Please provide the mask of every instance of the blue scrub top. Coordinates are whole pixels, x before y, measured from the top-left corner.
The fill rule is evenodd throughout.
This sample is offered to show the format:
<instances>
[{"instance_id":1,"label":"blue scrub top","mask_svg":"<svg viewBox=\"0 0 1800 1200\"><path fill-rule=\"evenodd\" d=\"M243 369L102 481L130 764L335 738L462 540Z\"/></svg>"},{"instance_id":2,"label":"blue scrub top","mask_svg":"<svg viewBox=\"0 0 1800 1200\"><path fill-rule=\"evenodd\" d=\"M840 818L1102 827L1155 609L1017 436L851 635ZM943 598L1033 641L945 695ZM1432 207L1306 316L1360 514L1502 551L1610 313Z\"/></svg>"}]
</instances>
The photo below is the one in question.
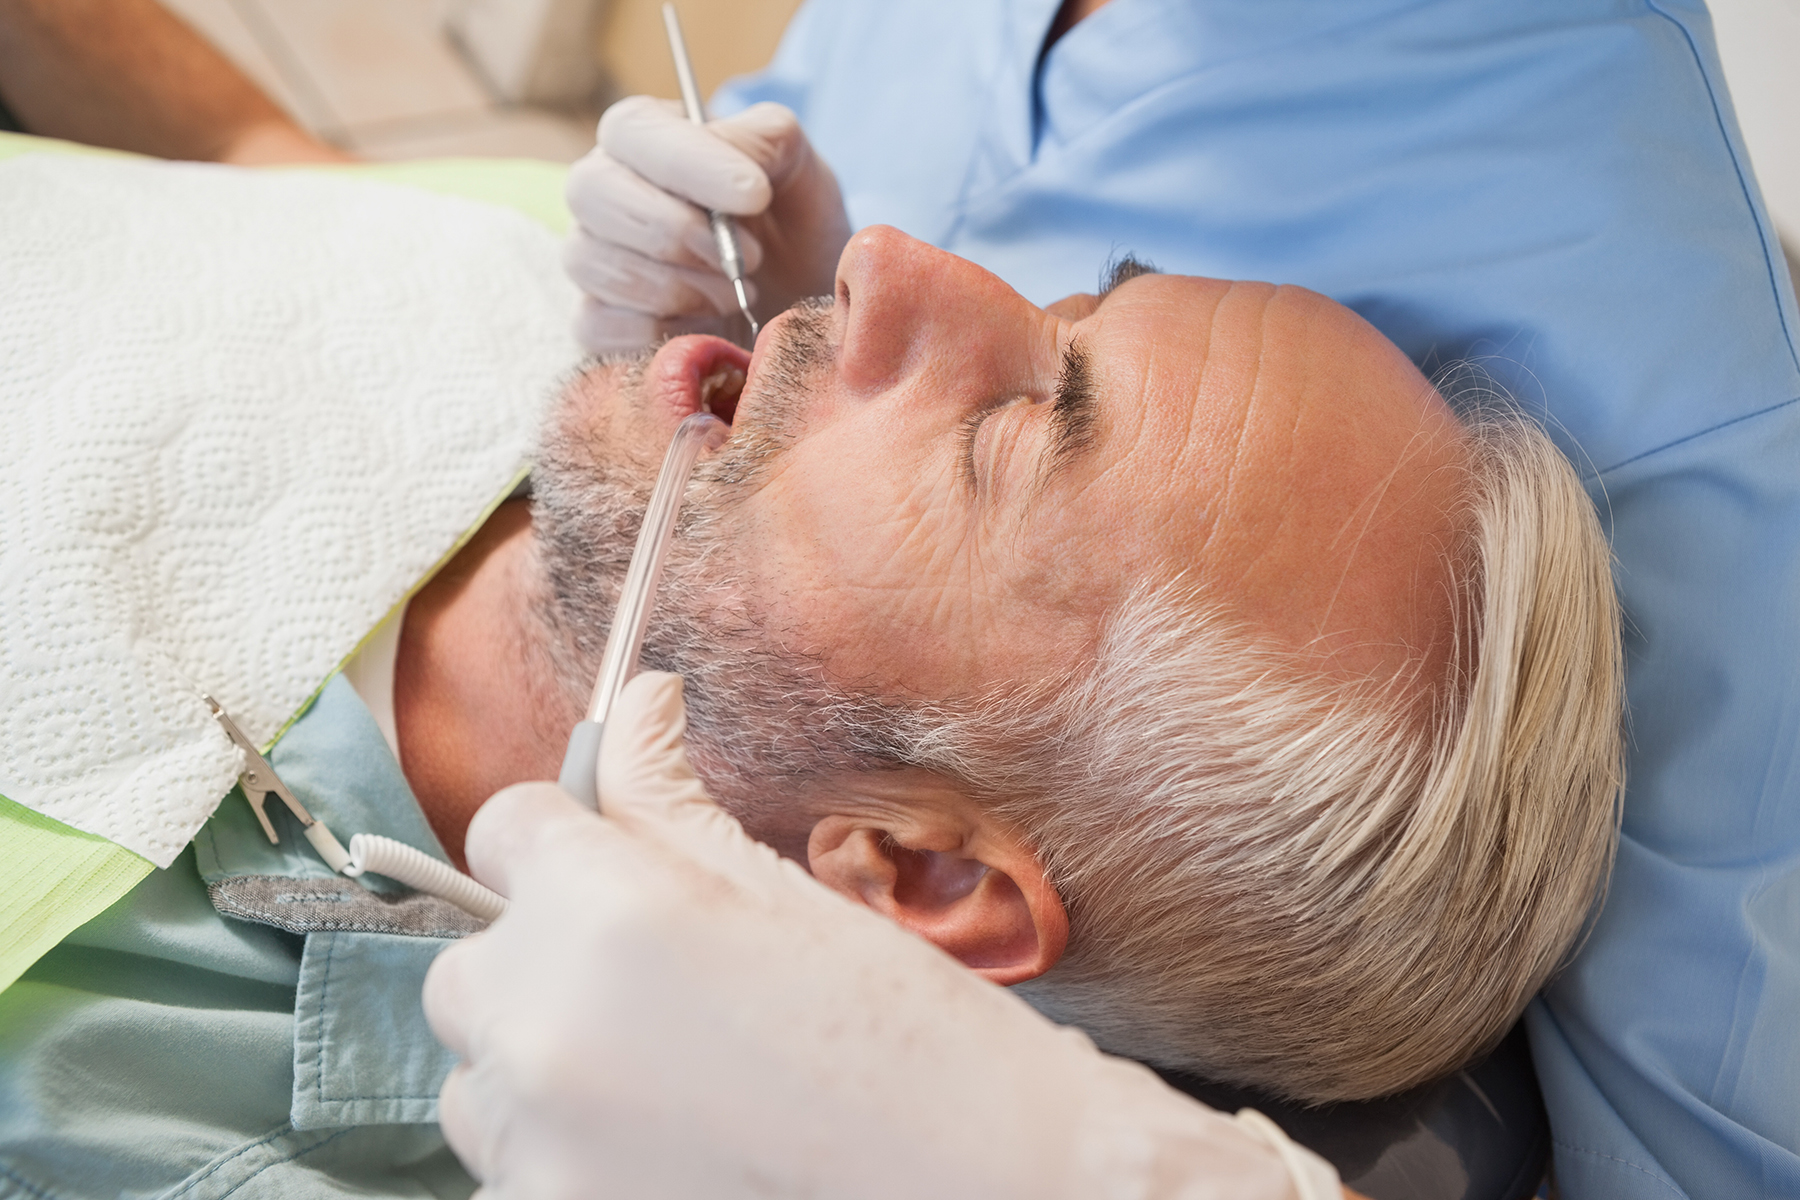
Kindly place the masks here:
<instances>
[{"instance_id":1,"label":"blue scrub top","mask_svg":"<svg viewBox=\"0 0 1800 1200\"><path fill-rule=\"evenodd\" d=\"M1608 901L1581 953L1527 1015L1555 1132L1557 1177L1566 1197L1800 1195L1800 483L1800 375L1792 286L1738 134L1703 5L1679 0L1114 0L1038 57L1058 0L810 0L765 73L727 86L714 105L721 114L763 98L790 104L840 178L853 224L886 222L988 267L1036 302L1091 289L1109 257L1130 250L1168 271L1305 284L1357 309L1429 371L1472 361L1547 424L1582 471L1613 537L1628 622L1631 757L1622 846Z\"/></svg>"}]
</instances>

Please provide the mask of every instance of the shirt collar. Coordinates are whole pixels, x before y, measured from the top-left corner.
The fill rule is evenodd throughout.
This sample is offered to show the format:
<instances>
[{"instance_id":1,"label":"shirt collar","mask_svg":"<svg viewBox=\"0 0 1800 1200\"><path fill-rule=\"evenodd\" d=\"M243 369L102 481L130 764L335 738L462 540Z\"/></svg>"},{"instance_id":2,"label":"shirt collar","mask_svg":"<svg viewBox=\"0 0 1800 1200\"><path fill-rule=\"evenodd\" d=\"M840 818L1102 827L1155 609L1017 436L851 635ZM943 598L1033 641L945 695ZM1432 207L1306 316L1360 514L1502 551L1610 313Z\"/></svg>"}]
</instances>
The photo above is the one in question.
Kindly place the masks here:
<instances>
[{"instance_id":1,"label":"shirt collar","mask_svg":"<svg viewBox=\"0 0 1800 1200\"><path fill-rule=\"evenodd\" d=\"M449 861L370 712L342 675L331 678L308 710L285 733L268 755L271 766L306 808L347 844L355 833L382 834L415 847L443 861ZM271 796L267 809L280 841L271 846L240 791L233 790L196 838L197 866L208 885L233 877L260 876L327 880L338 879L304 840L299 822ZM361 885L379 894L397 894L405 889L379 876L364 876Z\"/></svg>"}]
</instances>

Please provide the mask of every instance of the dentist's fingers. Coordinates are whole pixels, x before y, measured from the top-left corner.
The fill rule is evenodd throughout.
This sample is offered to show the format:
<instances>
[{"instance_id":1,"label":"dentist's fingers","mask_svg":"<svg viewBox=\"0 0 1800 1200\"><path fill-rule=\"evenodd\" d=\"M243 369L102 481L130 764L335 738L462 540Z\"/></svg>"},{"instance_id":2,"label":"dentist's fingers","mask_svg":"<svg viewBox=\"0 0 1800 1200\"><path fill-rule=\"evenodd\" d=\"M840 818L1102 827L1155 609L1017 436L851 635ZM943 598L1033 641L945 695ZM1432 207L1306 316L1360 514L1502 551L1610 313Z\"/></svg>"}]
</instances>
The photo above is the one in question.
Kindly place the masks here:
<instances>
[{"instance_id":1,"label":"dentist's fingers","mask_svg":"<svg viewBox=\"0 0 1800 1200\"><path fill-rule=\"evenodd\" d=\"M585 295L576 314L575 333L578 341L591 352L600 355L632 352L682 334L704 334L723 335L726 330L726 318L709 313L678 317L665 317L607 305Z\"/></svg>"},{"instance_id":2,"label":"dentist's fingers","mask_svg":"<svg viewBox=\"0 0 1800 1200\"><path fill-rule=\"evenodd\" d=\"M503 895L516 896L523 879L539 877L544 864L560 849L583 840L604 840L602 821L551 783L535 782L510 786L489 799L472 821L465 843L472 874ZM441 951L426 974L421 1000L427 1021L440 1042L465 1061L478 1055L492 1006L492 983L498 972L496 941L485 932L464 939Z\"/></svg>"},{"instance_id":3,"label":"dentist's fingers","mask_svg":"<svg viewBox=\"0 0 1800 1200\"><path fill-rule=\"evenodd\" d=\"M603 243L624 245L652 258L697 267L718 264L705 212L691 203L660 188L603 151L589 154L571 166L565 188L566 201L579 227Z\"/></svg>"},{"instance_id":4,"label":"dentist's fingers","mask_svg":"<svg viewBox=\"0 0 1800 1200\"><path fill-rule=\"evenodd\" d=\"M592 238L602 243L626 247L648 258L671 264L718 271L720 267L715 243L706 214L701 208L660 188L604 152L587 155L572 167L565 191L568 204L579 226ZM755 271L762 261L762 246L750 232L739 229L739 245L748 271Z\"/></svg>"},{"instance_id":5,"label":"dentist's fingers","mask_svg":"<svg viewBox=\"0 0 1800 1200\"><path fill-rule=\"evenodd\" d=\"M604 1181L588 1173L572 1180L566 1167L540 1152L542 1143L560 1137L583 1135L580 1126L570 1129L557 1099L566 1082L558 1080L546 1091L541 1082L521 1078L516 1063L502 1056L477 1065L461 1064L454 1068L439 1091L439 1124L449 1146L468 1171L483 1186L474 1195L492 1200L559 1200L605 1193ZM567 1053L558 1054L558 1074L567 1062Z\"/></svg>"},{"instance_id":6,"label":"dentist's fingers","mask_svg":"<svg viewBox=\"0 0 1800 1200\"><path fill-rule=\"evenodd\" d=\"M475 1019L475 986L479 981L481 959L479 934L445 948L433 962L428 970L422 990L421 1003L429 1026L440 1043L465 1062L472 1056L472 1026Z\"/></svg>"},{"instance_id":7,"label":"dentist's fingers","mask_svg":"<svg viewBox=\"0 0 1800 1200\"><path fill-rule=\"evenodd\" d=\"M468 1172L480 1183L491 1175L489 1161L492 1156L484 1151L484 1132L492 1126L472 1095L471 1068L464 1061L453 1068L441 1086L438 1101L438 1121L447 1143Z\"/></svg>"},{"instance_id":8,"label":"dentist's fingers","mask_svg":"<svg viewBox=\"0 0 1800 1200\"><path fill-rule=\"evenodd\" d=\"M720 819L735 825L709 798L688 760L685 747L686 715L682 677L664 672L642 672L627 682L608 715L597 766L597 778L602 812L628 829L666 829L683 826L711 827Z\"/></svg>"},{"instance_id":9,"label":"dentist's fingers","mask_svg":"<svg viewBox=\"0 0 1800 1200\"><path fill-rule=\"evenodd\" d=\"M824 169L800 126L796 113L784 105L765 101L723 120L708 122L708 130L743 153L761 169L774 189L778 190L805 172Z\"/></svg>"},{"instance_id":10,"label":"dentist's fingers","mask_svg":"<svg viewBox=\"0 0 1800 1200\"><path fill-rule=\"evenodd\" d=\"M761 103L731 117L696 126L671 102L637 95L617 102L602 116L597 147L570 169L565 196L577 224L565 252L565 267L585 298L574 332L585 349L600 354L635 351L663 337L688 331L739 335L735 294L723 274L705 208L739 216L737 238L751 283L750 303L765 322L802 297L828 293L850 229L836 177L807 139L794 113L778 104Z\"/></svg>"},{"instance_id":11,"label":"dentist's fingers","mask_svg":"<svg viewBox=\"0 0 1800 1200\"><path fill-rule=\"evenodd\" d=\"M648 258L633 250L617 246L601 248L586 230L577 230L564 245L564 266L571 279L590 297L606 305L668 318L686 315L715 314L736 311L737 305L731 282L715 268L676 266Z\"/></svg>"},{"instance_id":12,"label":"dentist's fingers","mask_svg":"<svg viewBox=\"0 0 1800 1200\"><path fill-rule=\"evenodd\" d=\"M603 114L598 131L598 144L611 156L653 183L702 207L737 215L752 215L767 209L772 196L770 181L763 168L748 155L705 127L689 121L677 103L636 95L615 103Z\"/></svg>"},{"instance_id":13,"label":"dentist's fingers","mask_svg":"<svg viewBox=\"0 0 1800 1200\"><path fill-rule=\"evenodd\" d=\"M597 836L601 821L552 782L528 782L510 786L495 794L477 811L468 828L464 849L473 877L511 899L518 894L517 882L531 874L538 861L568 844Z\"/></svg>"}]
</instances>

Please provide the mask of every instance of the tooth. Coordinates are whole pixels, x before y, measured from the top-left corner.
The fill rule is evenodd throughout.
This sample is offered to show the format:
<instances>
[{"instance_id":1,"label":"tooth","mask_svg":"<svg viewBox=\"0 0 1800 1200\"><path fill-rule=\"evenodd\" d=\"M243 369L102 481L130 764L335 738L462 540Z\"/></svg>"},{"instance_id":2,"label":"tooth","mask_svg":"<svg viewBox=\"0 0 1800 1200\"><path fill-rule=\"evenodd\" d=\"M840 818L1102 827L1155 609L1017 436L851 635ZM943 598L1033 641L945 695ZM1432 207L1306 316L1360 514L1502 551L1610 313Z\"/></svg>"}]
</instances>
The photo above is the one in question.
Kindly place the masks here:
<instances>
[{"instance_id":1,"label":"tooth","mask_svg":"<svg viewBox=\"0 0 1800 1200\"><path fill-rule=\"evenodd\" d=\"M700 404L702 411L710 412L712 402L723 393L735 394L740 393L746 376L742 370L733 366L724 366L710 374L702 380L700 387Z\"/></svg>"}]
</instances>

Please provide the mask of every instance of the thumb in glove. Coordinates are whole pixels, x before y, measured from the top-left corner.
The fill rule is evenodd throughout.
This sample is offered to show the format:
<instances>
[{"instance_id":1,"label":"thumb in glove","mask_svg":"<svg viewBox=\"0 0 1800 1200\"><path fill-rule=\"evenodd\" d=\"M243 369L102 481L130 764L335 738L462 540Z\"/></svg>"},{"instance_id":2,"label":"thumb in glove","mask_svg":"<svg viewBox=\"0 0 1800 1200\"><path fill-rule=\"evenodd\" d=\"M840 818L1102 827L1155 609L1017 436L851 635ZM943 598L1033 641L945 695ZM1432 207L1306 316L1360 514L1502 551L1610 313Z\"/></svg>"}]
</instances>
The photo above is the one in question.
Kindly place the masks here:
<instances>
[{"instance_id":1,"label":"thumb in glove","mask_svg":"<svg viewBox=\"0 0 1800 1200\"><path fill-rule=\"evenodd\" d=\"M655 839L677 849L681 855L743 886L761 887L778 882L811 890L819 886L796 865L748 835L737 820L714 804L689 763L685 745L686 713L681 676L662 672L642 672L627 682L608 714L598 760L597 779L602 814L626 830Z\"/></svg>"}]
</instances>

